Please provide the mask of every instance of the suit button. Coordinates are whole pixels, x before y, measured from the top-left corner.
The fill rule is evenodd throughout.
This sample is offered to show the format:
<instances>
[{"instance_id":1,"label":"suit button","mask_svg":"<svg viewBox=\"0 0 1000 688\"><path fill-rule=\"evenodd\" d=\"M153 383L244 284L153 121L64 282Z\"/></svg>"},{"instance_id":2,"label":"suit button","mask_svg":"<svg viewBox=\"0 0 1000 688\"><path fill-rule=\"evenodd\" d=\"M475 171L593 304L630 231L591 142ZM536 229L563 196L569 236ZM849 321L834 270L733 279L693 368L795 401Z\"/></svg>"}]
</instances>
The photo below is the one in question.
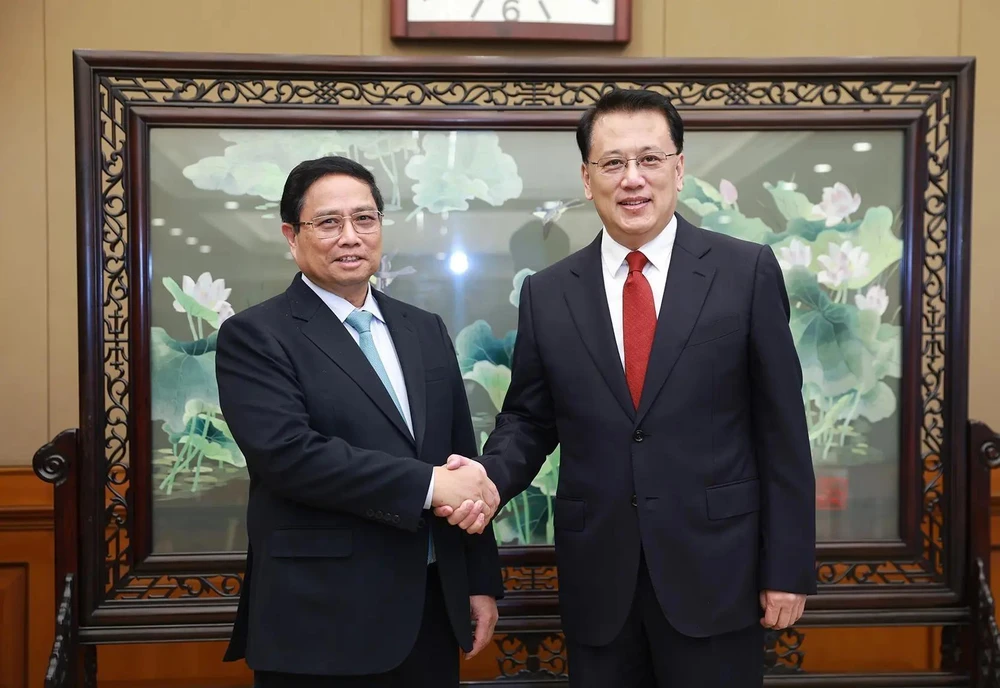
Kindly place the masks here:
<instances>
[{"instance_id":1,"label":"suit button","mask_svg":"<svg viewBox=\"0 0 1000 688\"><path fill-rule=\"evenodd\" d=\"M642 430L636 430L634 433L633 438L635 442L641 442L644 440L644 436L645 436Z\"/></svg>"},{"instance_id":2,"label":"suit button","mask_svg":"<svg viewBox=\"0 0 1000 688\"><path fill-rule=\"evenodd\" d=\"M398 515L393 515L392 520L392 522L398 524L400 521L400 516Z\"/></svg>"},{"instance_id":3,"label":"suit button","mask_svg":"<svg viewBox=\"0 0 1000 688\"><path fill-rule=\"evenodd\" d=\"M637 495L633 494L631 498L631 506L636 507L638 502L637 501Z\"/></svg>"},{"instance_id":4,"label":"suit button","mask_svg":"<svg viewBox=\"0 0 1000 688\"><path fill-rule=\"evenodd\" d=\"M375 517L378 519L382 519L383 515L384 514L380 511L382 510L379 510L375 512Z\"/></svg>"},{"instance_id":5,"label":"suit button","mask_svg":"<svg viewBox=\"0 0 1000 688\"><path fill-rule=\"evenodd\" d=\"M374 513L372 509L368 509L366 512L366 516L370 518L373 517Z\"/></svg>"},{"instance_id":6,"label":"suit button","mask_svg":"<svg viewBox=\"0 0 1000 688\"><path fill-rule=\"evenodd\" d=\"M420 516L417 523L418 529L425 527L426 522L424 518Z\"/></svg>"}]
</instances>

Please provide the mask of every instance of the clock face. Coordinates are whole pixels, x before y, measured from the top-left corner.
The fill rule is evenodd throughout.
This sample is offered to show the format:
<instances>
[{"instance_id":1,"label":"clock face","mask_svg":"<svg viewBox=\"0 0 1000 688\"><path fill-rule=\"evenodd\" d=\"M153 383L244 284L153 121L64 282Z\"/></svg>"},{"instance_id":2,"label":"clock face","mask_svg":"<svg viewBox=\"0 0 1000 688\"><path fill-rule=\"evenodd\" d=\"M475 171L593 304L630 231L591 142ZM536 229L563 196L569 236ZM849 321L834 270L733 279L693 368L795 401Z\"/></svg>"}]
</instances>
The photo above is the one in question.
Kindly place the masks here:
<instances>
[{"instance_id":1,"label":"clock face","mask_svg":"<svg viewBox=\"0 0 1000 688\"><path fill-rule=\"evenodd\" d=\"M503 22L569 24L597 26L614 26L617 0L407 0L407 21L412 22Z\"/></svg>"}]
</instances>

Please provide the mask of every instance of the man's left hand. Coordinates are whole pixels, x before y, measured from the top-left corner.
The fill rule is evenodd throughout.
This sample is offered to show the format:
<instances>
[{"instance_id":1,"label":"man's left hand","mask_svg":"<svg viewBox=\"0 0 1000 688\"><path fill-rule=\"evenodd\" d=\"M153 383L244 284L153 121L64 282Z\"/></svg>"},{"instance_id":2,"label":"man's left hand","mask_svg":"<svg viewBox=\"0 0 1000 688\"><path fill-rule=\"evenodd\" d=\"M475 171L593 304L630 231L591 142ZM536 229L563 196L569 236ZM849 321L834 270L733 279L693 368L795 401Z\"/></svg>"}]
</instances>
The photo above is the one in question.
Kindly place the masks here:
<instances>
[{"instance_id":1,"label":"man's left hand","mask_svg":"<svg viewBox=\"0 0 1000 688\"><path fill-rule=\"evenodd\" d=\"M760 622L763 627L778 630L790 627L800 619L804 610L807 595L769 590L765 590L760 593L760 601L763 615Z\"/></svg>"},{"instance_id":2,"label":"man's left hand","mask_svg":"<svg viewBox=\"0 0 1000 688\"><path fill-rule=\"evenodd\" d=\"M470 597L470 611L472 620L475 627L474 632L474 641L472 651L466 654L466 659L470 659L480 652L489 642L492 637L495 626L498 619L498 611L495 598L488 595L475 595Z\"/></svg>"}]
</instances>

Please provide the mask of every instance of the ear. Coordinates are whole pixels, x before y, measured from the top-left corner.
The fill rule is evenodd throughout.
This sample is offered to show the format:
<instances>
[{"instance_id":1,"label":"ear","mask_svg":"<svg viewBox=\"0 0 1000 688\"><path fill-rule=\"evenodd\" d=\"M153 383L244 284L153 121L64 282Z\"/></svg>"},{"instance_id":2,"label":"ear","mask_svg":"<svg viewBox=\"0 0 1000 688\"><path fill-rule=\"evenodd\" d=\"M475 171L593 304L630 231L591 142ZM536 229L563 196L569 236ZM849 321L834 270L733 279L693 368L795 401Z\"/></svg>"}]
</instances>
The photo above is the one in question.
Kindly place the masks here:
<instances>
[{"instance_id":1,"label":"ear","mask_svg":"<svg viewBox=\"0 0 1000 688\"><path fill-rule=\"evenodd\" d=\"M288 223L282 223L281 228L283 234L289 246L290 250L294 257L297 250L297 243L298 235L292 225Z\"/></svg>"},{"instance_id":2,"label":"ear","mask_svg":"<svg viewBox=\"0 0 1000 688\"><path fill-rule=\"evenodd\" d=\"M678 155L676 173L677 180L676 181L677 186L676 187L678 192L682 191L684 184L684 163L685 161L683 152Z\"/></svg>"},{"instance_id":3,"label":"ear","mask_svg":"<svg viewBox=\"0 0 1000 688\"><path fill-rule=\"evenodd\" d=\"M586 200L593 200L593 195L590 184L591 182L589 169L586 163L581 163L581 177L582 177Z\"/></svg>"}]
</instances>

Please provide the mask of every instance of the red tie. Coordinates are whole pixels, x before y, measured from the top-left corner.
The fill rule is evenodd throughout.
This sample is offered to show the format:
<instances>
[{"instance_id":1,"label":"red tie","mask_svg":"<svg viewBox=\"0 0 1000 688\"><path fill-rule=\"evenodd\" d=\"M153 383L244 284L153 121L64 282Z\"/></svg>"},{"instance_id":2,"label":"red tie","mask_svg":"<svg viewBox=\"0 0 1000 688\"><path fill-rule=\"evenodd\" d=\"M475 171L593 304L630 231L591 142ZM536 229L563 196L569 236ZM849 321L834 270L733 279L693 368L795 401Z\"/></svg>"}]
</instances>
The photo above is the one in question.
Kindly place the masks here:
<instances>
[{"instance_id":1,"label":"red tie","mask_svg":"<svg viewBox=\"0 0 1000 688\"><path fill-rule=\"evenodd\" d=\"M646 255L638 251L628 253L626 259L629 269L623 290L623 336L626 379L635 407L638 408L656 326L656 314L652 291L648 281L641 272L647 261Z\"/></svg>"}]
</instances>

